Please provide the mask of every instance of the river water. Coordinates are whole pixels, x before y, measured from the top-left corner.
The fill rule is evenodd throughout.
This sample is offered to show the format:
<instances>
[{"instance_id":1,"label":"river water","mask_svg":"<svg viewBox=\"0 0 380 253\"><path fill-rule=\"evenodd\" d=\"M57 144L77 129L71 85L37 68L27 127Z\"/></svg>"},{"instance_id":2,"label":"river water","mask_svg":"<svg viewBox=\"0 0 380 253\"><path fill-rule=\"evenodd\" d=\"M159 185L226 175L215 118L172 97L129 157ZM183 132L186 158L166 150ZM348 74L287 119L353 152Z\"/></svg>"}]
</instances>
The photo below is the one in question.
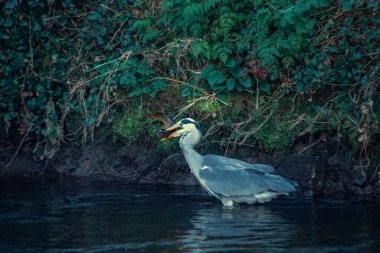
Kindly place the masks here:
<instances>
[{"instance_id":1,"label":"river water","mask_svg":"<svg viewBox=\"0 0 380 253\"><path fill-rule=\"evenodd\" d=\"M252 205L240 205L234 208L224 208L219 201L210 197L198 187L175 187L147 185L129 185L118 182L93 182L82 179L47 180L37 179L8 180L1 179L0 184L0 252L18 252L22 253L35 252L157 252L293 252L380 252L380 201L375 199L324 198L315 200L310 198L287 197L278 199L266 204Z\"/></svg>"}]
</instances>

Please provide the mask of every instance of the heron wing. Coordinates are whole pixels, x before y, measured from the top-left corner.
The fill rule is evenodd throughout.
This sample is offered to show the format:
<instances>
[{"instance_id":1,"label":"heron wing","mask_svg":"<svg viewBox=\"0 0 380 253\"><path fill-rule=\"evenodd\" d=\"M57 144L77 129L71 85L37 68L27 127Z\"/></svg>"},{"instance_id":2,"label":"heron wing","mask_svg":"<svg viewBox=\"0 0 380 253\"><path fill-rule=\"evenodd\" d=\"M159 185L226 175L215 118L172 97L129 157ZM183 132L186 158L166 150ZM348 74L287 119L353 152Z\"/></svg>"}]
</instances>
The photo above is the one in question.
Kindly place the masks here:
<instances>
[{"instance_id":1,"label":"heron wing","mask_svg":"<svg viewBox=\"0 0 380 253\"><path fill-rule=\"evenodd\" d=\"M241 170L250 169L257 170L268 173L275 173L275 171L273 167L269 165L263 164L253 164L249 163L239 160L231 158L227 158L222 156L214 155L205 155L203 159L204 163L204 166L213 167L219 167L224 169L222 170Z\"/></svg>"},{"instance_id":2,"label":"heron wing","mask_svg":"<svg viewBox=\"0 0 380 253\"><path fill-rule=\"evenodd\" d=\"M231 169L229 163L219 164L215 163L215 161L211 162L204 159L203 166L199 173L200 178L202 179L206 187L215 194L227 197L234 197L249 196L266 192L283 193L283 194L295 191L293 183L277 175L270 174L255 168L251 168Z\"/></svg>"}]
</instances>

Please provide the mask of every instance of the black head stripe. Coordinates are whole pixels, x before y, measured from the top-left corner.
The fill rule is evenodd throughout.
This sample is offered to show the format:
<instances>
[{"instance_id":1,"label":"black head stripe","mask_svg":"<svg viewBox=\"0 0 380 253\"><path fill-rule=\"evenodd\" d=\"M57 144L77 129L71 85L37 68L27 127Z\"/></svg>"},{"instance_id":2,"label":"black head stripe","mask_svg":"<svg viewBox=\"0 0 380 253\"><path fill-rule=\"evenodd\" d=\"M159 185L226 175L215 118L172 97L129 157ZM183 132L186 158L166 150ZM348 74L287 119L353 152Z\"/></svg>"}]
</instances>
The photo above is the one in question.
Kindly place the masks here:
<instances>
[{"instance_id":1,"label":"black head stripe","mask_svg":"<svg viewBox=\"0 0 380 253\"><path fill-rule=\"evenodd\" d=\"M198 129L202 135L203 135L203 134L202 130L200 126L197 122L186 119L184 119L180 121L182 122L180 123L185 124L191 124L195 125L196 129Z\"/></svg>"},{"instance_id":2,"label":"black head stripe","mask_svg":"<svg viewBox=\"0 0 380 253\"><path fill-rule=\"evenodd\" d=\"M190 120L186 119L181 120L181 123L186 124L194 124L194 122Z\"/></svg>"}]
</instances>

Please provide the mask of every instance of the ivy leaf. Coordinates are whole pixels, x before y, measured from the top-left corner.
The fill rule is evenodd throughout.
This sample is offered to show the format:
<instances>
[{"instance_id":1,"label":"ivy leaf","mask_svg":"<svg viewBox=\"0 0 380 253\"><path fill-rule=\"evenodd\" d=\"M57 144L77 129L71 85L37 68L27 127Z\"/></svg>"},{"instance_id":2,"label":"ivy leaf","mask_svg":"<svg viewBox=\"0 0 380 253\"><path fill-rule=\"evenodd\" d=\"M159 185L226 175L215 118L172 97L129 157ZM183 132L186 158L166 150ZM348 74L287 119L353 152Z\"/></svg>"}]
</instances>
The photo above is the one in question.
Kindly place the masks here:
<instances>
[{"instance_id":1,"label":"ivy leaf","mask_svg":"<svg viewBox=\"0 0 380 253\"><path fill-rule=\"evenodd\" d=\"M304 85L301 83L297 83L295 87L296 89L296 91L300 92L304 90Z\"/></svg>"},{"instance_id":2,"label":"ivy leaf","mask_svg":"<svg viewBox=\"0 0 380 253\"><path fill-rule=\"evenodd\" d=\"M182 97L186 97L190 95L191 91L191 88L187 87L183 89L182 88L181 95Z\"/></svg>"},{"instance_id":3,"label":"ivy leaf","mask_svg":"<svg viewBox=\"0 0 380 253\"><path fill-rule=\"evenodd\" d=\"M195 90L194 89L193 94L195 97L200 97L201 96L201 92L199 90Z\"/></svg>"},{"instance_id":4,"label":"ivy leaf","mask_svg":"<svg viewBox=\"0 0 380 253\"><path fill-rule=\"evenodd\" d=\"M236 88L238 92L242 92L242 88L243 88L241 84L241 82L238 82L236 86Z\"/></svg>"},{"instance_id":5,"label":"ivy leaf","mask_svg":"<svg viewBox=\"0 0 380 253\"><path fill-rule=\"evenodd\" d=\"M248 78L246 78L240 81L241 84L246 88L250 88L252 85L251 80L248 76Z\"/></svg>"},{"instance_id":6,"label":"ivy leaf","mask_svg":"<svg viewBox=\"0 0 380 253\"><path fill-rule=\"evenodd\" d=\"M231 127L232 122L230 118L228 116L224 121L225 124L229 127Z\"/></svg>"},{"instance_id":7,"label":"ivy leaf","mask_svg":"<svg viewBox=\"0 0 380 253\"><path fill-rule=\"evenodd\" d=\"M229 67L227 68L231 68L235 66L236 62L233 58L229 58L225 63L224 66Z\"/></svg>"},{"instance_id":8,"label":"ivy leaf","mask_svg":"<svg viewBox=\"0 0 380 253\"><path fill-rule=\"evenodd\" d=\"M4 7L4 9L13 9L18 5L18 1L16 0L7 0L9 1L5 2Z\"/></svg>"},{"instance_id":9,"label":"ivy leaf","mask_svg":"<svg viewBox=\"0 0 380 253\"><path fill-rule=\"evenodd\" d=\"M353 18L351 17L347 17L349 18L346 18L343 24L345 27L350 27L351 26L353 22Z\"/></svg>"},{"instance_id":10,"label":"ivy leaf","mask_svg":"<svg viewBox=\"0 0 380 253\"><path fill-rule=\"evenodd\" d=\"M206 77L209 73L215 70L215 69L214 65L210 64L211 65L206 66L201 73L200 76L201 79Z\"/></svg>"},{"instance_id":11,"label":"ivy leaf","mask_svg":"<svg viewBox=\"0 0 380 253\"><path fill-rule=\"evenodd\" d=\"M226 78L222 72L216 71L214 71L210 73L207 76L207 80L210 84L211 85L219 84L224 82L226 79Z\"/></svg>"},{"instance_id":12,"label":"ivy leaf","mask_svg":"<svg viewBox=\"0 0 380 253\"><path fill-rule=\"evenodd\" d=\"M228 91L232 91L234 89L235 85L235 78L229 78L227 82L227 89Z\"/></svg>"},{"instance_id":13,"label":"ivy leaf","mask_svg":"<svg viewBox=\"0 0 380 253\"><path fill-rule=\"evenodd\" d=\"M264 83L260 84L259 89L262 91L266 93L269 93L270 91L270 85L266 82L262 82Z\"/></svg>"},{"instance_id":14,"label":"ivy leaf","mask_svg":"<svg viewBox=\"0 0 380 253\"><path fill-rule=\"evenodd\" d=\"M153 90L157 92L157 91L161 91L165 89L167 86L165 82L166 81L160 80L153 80L152 82L152 86Z\"/></svg>"},{"instance_id":15,"label":"ivy leaf","mask_svg":"<svg viewBox=\"0 0 380 253\"><path fill-rule=\"evenodd\" d=\"M234 77L239 78L241 75L244 69L237 65L236 66L229 70L229 74L230 72Z\"/></svg>"},{"instance_id":16,"label":"ivy leaf","mask_svg":"<svg viewBox=\"0 0 380 253\"><path fill-rule=\"evenodd\" d=\"M87 17L88 20L93 21L98 21L102 20L102 15L96 12L92 12L94 13L89 14Z\"/></svg>"},{"instance_id":17,"label":"ivy leaf","mask_svg":"<svg viewBox=\"0 0 380 253\"><path fill-rule=\"evenodd\" d=\"M90 117L85 119L85 124L87 125L91 125L96 122L97 118L96 120L96 117Z\"/></svg>"},{"instance_id":18,"label":"ivy leaf","mask_svg":"<svg viewBox=\"0 0 380 253\"><path fill-rule=\"evenodd\" d=\"M222 62L222 63L226 63L226 62L228 58L228 54L224 52L220 53L219 57Z\"/></svg>"},{"instance_id":19,"label":"ivy leaf","mask_svg":"<svg viewBox=\"0 0 380 253\"><path fill-rule=\"evenodd\" d=\"M353 1L351 0L341 0L342 8L344 11L348 11L352 9L352 7Z\"/></svg>"},{"instance_id":20,"label":"ivy leaf","mask_svg":"<svg viewBox=\"0 0 380 253\"><path fill-rule=\"evenodd\" d=\"M96 36L96 39L97 43L99 46L104 45L105 42L104 41L102 37L100 36Z\"/></svg>"}]
</instances>

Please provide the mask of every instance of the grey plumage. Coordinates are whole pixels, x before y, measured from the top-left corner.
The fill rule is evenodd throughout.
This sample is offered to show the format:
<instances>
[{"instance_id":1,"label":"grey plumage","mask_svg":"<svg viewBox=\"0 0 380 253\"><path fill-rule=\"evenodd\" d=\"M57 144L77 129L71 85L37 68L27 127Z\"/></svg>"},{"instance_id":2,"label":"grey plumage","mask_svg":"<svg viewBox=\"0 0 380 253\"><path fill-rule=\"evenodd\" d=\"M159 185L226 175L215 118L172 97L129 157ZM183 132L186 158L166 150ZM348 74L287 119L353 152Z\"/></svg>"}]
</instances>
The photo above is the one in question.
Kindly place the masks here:
<instances>
[{"instance_id":1,"label":"grey plumage","mask_svg":"<svg viewBox=\"0 0 380 253\"><path fill-rule=\"evenodd\" d=\"M286 180L279 176L272 174L275 172L272 166L261 164L250 164L239 160L227 158L221 156L211 155L203 156L202 168L199 173L200 179L207 183L206 189L213 195L220 199L226 199L238 202L254 203L257 202L265 202L280 195L286 195L291 192L295 191L295 183L289 180Z\"/></svg>"},{"instance_id":2,"label":"grey plumage","mask_svg":"<svg viewBox=\"0 0 380 253\"><path fill-rule=\"evenodd\" d=\"M262 171L268 173L275 173L275 171L273 167L269 165L263 164L252 164L236 159L215 155L207 155L203 156L203 166L216 167L223 168L223 170L235 170L252 169Z\"/></svg>"},{"instance_id":3,"label":"grey plumage","mask_svg":"<svg viewBox=\"0 0 380 253\"><path fill-rule=\"evenodd\" d=\"M212 195L221 200L224 205L228 206L232 206L234 202L252 204L257 202L261 203L266 202L281 195L285 195L295 191L296 183L292 181L275 174L275 170L272 166L263 164L252 164L235 159L214 155L208 155L202 156L194 150L194 146L200 141L202 136L199 125L192 119L184 119L167 129L171 134L166 138L176 137L180 137L180 146L187 162L192 172L203 187Z\"/></svg>"}]
</instances>

